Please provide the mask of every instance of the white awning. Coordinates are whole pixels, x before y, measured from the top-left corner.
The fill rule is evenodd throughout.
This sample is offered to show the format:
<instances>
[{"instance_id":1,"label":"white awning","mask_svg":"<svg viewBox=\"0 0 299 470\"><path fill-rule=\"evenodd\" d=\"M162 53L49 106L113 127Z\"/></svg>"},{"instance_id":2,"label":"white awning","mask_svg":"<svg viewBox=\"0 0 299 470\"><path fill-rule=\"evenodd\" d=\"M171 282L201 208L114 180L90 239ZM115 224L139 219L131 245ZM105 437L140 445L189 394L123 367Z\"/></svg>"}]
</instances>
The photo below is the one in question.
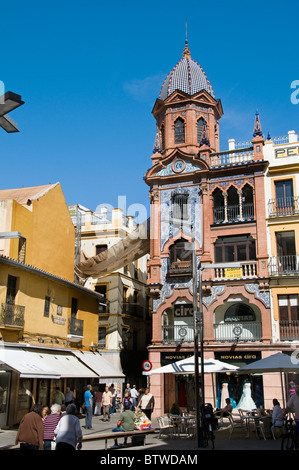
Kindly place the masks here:
<instances>
[{"instance_id":1,"label":"white awning","mask_svg":"<svg viewBox=\"0 0 299 470\"><path fill-rule=\"evenodd\" d=\"M108 381L121 382L121 383L125 381L125 376L122 371L117 368L111 364L105 359L103 357L100 353L96 352L78 351L72 351L74 355L91 369L95 372L102 382L105 378Z\"/></svg>"},{"instance_id":2,"label":"white awning","mask_svg":"<svg viewBox=\"0 0 299 470\"><path fill-rule=\"evenodd\" d=\"M83 364L72 354L57 353L55 352L52 353L48 352L35 352L31 354L33 354L40 360L50 368L54 369L62 378L93 378L97 377L93 370Z\"/></svg>"},{"instance_id":3,"label":"white awning","mask_svg":"<svg viewBox=\"0 0 299 470\"><path fill-rule=\"evenodd\" d=\"M3 370L7 366L12 369L20 373L20 378L34 378L55 379L60 378L60 374L55 369L51 367L42 360L38 358L36 354L25 350L21 348L14 348L4 347L0 349L0 369Z\"/></svg>"}]
</instances>

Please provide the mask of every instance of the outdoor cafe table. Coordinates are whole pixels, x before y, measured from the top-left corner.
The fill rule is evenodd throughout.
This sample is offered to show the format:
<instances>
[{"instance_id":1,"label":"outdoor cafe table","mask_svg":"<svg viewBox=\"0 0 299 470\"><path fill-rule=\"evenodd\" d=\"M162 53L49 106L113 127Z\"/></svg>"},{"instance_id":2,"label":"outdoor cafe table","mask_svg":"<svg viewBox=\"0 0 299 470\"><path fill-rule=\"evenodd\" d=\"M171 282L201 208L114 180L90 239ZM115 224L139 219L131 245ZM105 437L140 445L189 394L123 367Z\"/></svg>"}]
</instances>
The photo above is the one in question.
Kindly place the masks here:
<instances>
[{"instance_id":1,"label":"outdoor cafe table","mask_svg":"<svg viewBox=\"0 0 299 470\"><path fill-rule=\"evenodd\" d=\"M243 410L242 419L244 419L246 423L246 427L247 431L246 438L250 438L250 423L254 424L254 428L257 439L259 437L258 434L259 425L259 421L262 421L268 419L269 417L268 415L262 416L258 415L251 411L245 411ZM262 434L264 434L264 430L262 430Z\"/></svg>"},{"instance_id":2,"label":"outdoor cafe table","mask_svg":"<svg viewBox=\"0 0 299 470\"><path fill-rule=\"evenodd\" d=\"M177 433L177 437L180 438L182 434L190 436L190 427L189 429L190 424L194 422L195 418L194 416L188 416L170 415L173 425L173 430L176 435Z\"/></svg>"}]
</instances>

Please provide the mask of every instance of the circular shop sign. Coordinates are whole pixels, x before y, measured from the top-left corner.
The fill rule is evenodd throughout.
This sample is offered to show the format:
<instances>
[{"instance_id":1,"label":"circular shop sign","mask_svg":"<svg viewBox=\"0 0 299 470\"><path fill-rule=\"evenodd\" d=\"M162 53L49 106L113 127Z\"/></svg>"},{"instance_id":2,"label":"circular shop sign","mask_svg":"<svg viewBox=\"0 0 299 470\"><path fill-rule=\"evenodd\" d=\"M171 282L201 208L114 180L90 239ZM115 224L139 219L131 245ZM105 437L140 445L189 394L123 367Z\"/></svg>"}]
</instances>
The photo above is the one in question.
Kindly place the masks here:
<instances>
[{"instance_id":1,"label":"circular shop sign","mask_svg":"<svg viewBox=\"0 0 299 470\"><path fill-rule=\"evenodd\" d=\"M149 361L147 360L143 362L142 366L143 370L147 372L151 370L152 368L152 363Z\"/></svg>"}]
</instances>

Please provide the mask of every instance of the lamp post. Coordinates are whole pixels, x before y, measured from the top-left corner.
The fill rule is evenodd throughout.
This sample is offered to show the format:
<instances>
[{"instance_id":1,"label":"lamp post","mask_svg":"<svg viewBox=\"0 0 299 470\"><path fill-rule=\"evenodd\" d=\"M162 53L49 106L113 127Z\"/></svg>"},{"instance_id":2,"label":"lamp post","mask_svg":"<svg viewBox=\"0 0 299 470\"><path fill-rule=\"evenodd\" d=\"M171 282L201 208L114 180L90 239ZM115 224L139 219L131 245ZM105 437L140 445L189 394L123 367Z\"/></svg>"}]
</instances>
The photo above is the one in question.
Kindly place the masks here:
<instances>
[{"instance_id":1,"label":"lamp post","mask_svg":"<svg viewBox=\"0 0 299 470\"><path fill-rule=\"evenodd\" d=\"M224 264L208 264L202 265L199 261L199 265L197 267L195 244L195 239L193 234L192 243L192 259L193 281L193 292L194 314L194 353L195 375L195 396L196 418L196 431L198 447L204 447L204 435L203 416L200 417L199 390L199 375L198 352L198 334L200 330L200 345L201 367L201 396L203 406L205 401L205 391L204 368L204 319L202 301L202 271L205 269L210 269L223 268ZM227 263L224 268L241 268L241 263ZM197 286L197 270L199 274L199 280ZM198 304L199 300L199 313L197 309Z\"/></svg>"}]
</instances>

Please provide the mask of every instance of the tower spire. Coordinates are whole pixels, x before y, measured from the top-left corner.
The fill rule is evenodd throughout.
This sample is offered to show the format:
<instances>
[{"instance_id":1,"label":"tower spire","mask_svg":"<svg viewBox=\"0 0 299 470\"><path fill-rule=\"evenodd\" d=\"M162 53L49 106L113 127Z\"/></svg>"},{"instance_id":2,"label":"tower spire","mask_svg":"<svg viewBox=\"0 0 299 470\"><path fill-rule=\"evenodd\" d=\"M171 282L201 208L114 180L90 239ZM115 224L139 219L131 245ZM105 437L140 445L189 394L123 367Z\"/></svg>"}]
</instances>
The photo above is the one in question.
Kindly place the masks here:
<instances>
[{"instance_id":1,"label":"tower spire","mask_svg":"<svg viewBox=\"0 0 299 470\"><path fill-rule=\"evenodd\" d=\"M185 26L186 34L185 41L185 45L183 53L183 58L191 58L191 55L188 44L187 31L187 17L186 19Z\"/></svg>"},{"instance_id":2,"label":"tower spire","mask_svg":"<svg viewBox=\"0 0 299 470\"><path fill-rule=\"evenodd\" d=\"M254 126L253 135L255 137L259 135L262 136L262 130L259 115L258 111L256 111L255 122Z\"/></svg>"}]
</instances>

